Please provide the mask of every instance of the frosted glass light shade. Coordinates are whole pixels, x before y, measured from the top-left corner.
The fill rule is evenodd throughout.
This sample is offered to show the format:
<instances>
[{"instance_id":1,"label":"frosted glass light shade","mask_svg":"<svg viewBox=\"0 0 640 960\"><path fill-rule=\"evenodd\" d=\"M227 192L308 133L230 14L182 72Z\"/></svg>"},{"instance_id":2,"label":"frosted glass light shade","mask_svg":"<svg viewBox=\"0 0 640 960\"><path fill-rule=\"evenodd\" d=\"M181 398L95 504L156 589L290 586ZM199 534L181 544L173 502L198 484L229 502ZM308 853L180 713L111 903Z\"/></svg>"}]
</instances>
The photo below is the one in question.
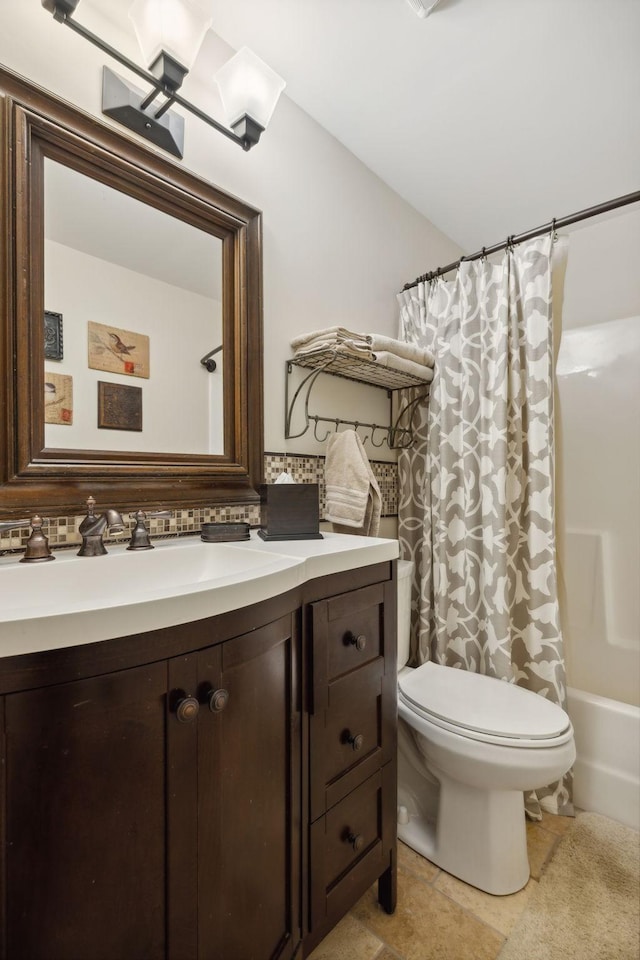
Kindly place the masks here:
<instances>
[{"instance_id":1,"label":"frosted glass light shade","mask_svg":"<svg viewBox=\"0 0 640 960\"><path fill-rule=\"evenodd\" d=\"M243 47L218 71L214 78L218 86L229 125L232 126L246 114L262 127L266 128L270 120L280 95L286 84L283 79L247 47Z\"/></svg>"},{"instance_id":2,"label":"frosted glass light shade","mask_svg":"<svg viewBox=\"0 0 640 960\"><path fill-rule=\"evenodd\" d=\"M188 71L192 67L206 33L212 22L210 0L135 0L129 12L146 65L151 66L163 50L173 58Z\"/></svg>"}]
</instances>

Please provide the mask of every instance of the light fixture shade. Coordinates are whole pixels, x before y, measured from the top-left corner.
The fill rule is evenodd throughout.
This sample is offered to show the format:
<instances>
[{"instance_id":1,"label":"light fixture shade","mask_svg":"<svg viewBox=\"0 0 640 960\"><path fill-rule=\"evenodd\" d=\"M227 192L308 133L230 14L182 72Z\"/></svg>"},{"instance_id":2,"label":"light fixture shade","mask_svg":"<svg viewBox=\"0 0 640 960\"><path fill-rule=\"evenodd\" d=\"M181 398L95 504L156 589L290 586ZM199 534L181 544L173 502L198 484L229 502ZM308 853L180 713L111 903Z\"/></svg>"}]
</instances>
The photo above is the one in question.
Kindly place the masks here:
<instances>
[{"instance_id":1,"label":"light fixture shade","mask_svg":"<svg viewBox=\"0 0 640 960\"><path fill-rule=\"evenodd\" d=\"M247 47L243 47L218 71L214 78L218 86L229 125L233 127L244 115L248 116L262 127L266 129L280 95L286 84L284 80Z\"/></svg>"},{"instance_id":2,"label":"light fixture shade","mask_svg":"<svg viewBox=\"0 0 640 960\"><path fill-rule=\"evenodd\" d=\"M129 12L146 65L150 67L156 60L162 51L168 54L184 67L186 71L191 69L206 33L212 22L210 0L135 0Z\"/></svg>"}]
</instances>

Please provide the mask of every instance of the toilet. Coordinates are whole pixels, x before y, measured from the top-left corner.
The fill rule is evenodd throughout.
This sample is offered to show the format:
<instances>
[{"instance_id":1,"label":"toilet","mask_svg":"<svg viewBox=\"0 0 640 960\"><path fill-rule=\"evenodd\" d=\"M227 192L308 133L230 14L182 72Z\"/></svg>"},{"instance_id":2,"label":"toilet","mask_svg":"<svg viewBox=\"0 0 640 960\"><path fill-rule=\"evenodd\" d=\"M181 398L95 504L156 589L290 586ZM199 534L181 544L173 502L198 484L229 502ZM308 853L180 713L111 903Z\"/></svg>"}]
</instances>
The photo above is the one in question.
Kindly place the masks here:
<instances>
[{"instance_id":1,"label":"toilet","mask_svg":"<svg viewBox=\"0 0 640 960\"><path fill-rule=\"evenodd\" d=\"M540 788L559 779L573 764L576 754L571 719L557 704L513 684L471 672L428 662L417 668L408 667L410 636L410 605L413 562L398 561L398 838L447 872L480 889L495 895L512 894L527 884L530 872L527 854L523 791Z\"/></svg>"}]
</instances>

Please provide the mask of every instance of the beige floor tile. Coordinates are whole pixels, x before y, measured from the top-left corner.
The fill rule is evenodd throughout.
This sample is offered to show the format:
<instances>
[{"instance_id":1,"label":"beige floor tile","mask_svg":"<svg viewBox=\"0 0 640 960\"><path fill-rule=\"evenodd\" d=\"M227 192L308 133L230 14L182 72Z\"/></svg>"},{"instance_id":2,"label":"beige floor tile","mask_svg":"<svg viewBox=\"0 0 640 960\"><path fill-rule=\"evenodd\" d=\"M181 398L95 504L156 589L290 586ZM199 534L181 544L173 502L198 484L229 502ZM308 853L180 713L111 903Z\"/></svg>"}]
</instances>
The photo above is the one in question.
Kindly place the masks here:
<instances>
[{"instance_id":1,"label":"beige floor tile","mask_svg":"<svg viewBox=\"0 0 640 960\"><path fill-rule=\"evenodd\" d=\"M540 826L552 833L560 836L564 835L567 831L575 822L575 818L571 817L554 815L543 811Z\"/></svg>"},{"instance_id":2,"label":"beige floor tile","mask_svg":"<svg viewBox=\"0 0 640 960\"><path fill-rule=\"evenodd\" d=\"M527 846L531 875L534 879L539 880L559 841L559 836L544 828L540 823L528 821L526 825L527 837Z\"/></svg>"},{"instance_id":3,"label":"beige floor tile","mask_svg":"<svg viewBox=\"0 0 640 960\"><path fill-rule=\"evenodd\" d=\"M316 948L310 956L308 960L374 960L378 960L383 945L381 940L348 914L327 936Z\"/></svg>"},{"instance_id":4,"label":"beige floor tile","mask_svg":"<svg viewBox=\"0 0 640 960\"><path fill-rule=\"evenodd\" d=\"M443 871L434 883L434 887L458 903L504 936L508 936L513 926L525 908L533 891L537 886L537 881L530 879L525 888L509 896L493 896L465 883Z\"/></svg>"},{"instance_id":5,"label":"beige floor tile","mask_svg":"<svg viewBox=\"0 0 640 960\"><path fill-rule=\"evenodd\" d=\"M415 881L415 876L400 868L398 872L398 904L395 914L389 916L380 909L375 900L374 891L370 890L358 903L352 913L404 960L495 960L505 939L468 913L464 909L434 888Z\"/></svg>"},{"instance_id":6,"label":"beige floor tile","mask_svg":"<svg viewBox=\"0 0 640 960\"><path fill-rule=\"evenodd\" d=\"M398 864L407 871L424 880L428 883L433 882L440 872L440 868L436 866L402 842L398 840Z\"/></svg>"}]
</instances>

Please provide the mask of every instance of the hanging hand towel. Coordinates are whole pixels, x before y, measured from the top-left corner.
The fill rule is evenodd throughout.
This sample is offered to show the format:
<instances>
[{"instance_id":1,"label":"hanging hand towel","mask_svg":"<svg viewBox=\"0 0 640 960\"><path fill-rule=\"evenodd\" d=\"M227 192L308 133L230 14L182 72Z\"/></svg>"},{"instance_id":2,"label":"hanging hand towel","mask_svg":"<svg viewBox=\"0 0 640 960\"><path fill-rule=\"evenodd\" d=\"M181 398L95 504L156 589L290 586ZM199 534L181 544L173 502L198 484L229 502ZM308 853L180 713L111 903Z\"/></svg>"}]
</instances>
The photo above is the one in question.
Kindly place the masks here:
<instances>
[{"instance_id":1,"label":"hanging hand towel","mask_svg":"<svg viewBox=\"0 0 640 960\"><path fill-rule=\"evenodd\" d=\"M381 510L381 497L379 487L360 438L353 429L332 434L328 440L325 467L326 504L325 519L333 523L335 532L378 536Z\"/></svg>"}]
</instances>

